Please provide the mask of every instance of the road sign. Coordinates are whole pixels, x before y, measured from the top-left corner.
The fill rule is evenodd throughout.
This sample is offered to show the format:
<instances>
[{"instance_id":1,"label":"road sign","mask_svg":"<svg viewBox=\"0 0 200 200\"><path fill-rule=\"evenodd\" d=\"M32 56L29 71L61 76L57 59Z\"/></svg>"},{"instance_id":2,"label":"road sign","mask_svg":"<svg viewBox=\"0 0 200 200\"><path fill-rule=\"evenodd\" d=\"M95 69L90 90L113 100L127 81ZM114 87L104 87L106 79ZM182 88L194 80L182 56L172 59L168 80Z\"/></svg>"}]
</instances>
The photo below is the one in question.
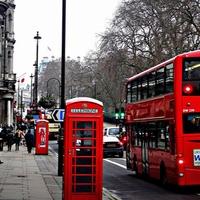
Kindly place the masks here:
<instances>
[{"instance_id":1,"label":"road sign","mask_svg":"<svg viewBox=\"0 0 200 200\"><path fill-rule=\"evenodd\" d=\"M56 122L63 122L64 120L65 109L54 109L51 115L52 115L53 120Z\"/></svg>"}]
</instances>

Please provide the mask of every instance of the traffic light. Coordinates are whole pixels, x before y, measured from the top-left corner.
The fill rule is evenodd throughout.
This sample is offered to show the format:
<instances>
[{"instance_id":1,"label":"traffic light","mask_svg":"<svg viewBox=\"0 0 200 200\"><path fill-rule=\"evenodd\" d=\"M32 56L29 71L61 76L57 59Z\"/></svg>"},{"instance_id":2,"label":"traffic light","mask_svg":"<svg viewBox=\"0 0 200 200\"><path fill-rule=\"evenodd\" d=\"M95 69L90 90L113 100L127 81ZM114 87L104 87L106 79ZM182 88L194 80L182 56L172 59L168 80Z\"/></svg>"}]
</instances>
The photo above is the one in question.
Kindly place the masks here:
<instances>
[{"instance_id":1,"label":"traffic light","mask_svg":"<svg viewBox=\"0 0 200 200\"><path fill-rule=\"evenodd\" d=\"M115 119L118 120L120 116L119 109L117 108L115 108Z\"/></svg>"},{"instance_id":2,"label":"traffic light","mask_svg":"<svg viewBox=\"0 0 200 200\"><path fill-rule=\"evenodd\" d=\"M119 123L124 120L125 116L125 112L123 107L119 108L121 109L115 108L115 115L116 123Z\"/></svg>"},{"instance_id":3,"label":"traffic light","mask_svg":"<svg viewBox=\"0 0 200 200\"><path fill-rule=\"evenodd\" d=\"M125 117L125 112L123 107L121 107L120 114L120 119L124 119Z\"/></svg>"}]
</instances>

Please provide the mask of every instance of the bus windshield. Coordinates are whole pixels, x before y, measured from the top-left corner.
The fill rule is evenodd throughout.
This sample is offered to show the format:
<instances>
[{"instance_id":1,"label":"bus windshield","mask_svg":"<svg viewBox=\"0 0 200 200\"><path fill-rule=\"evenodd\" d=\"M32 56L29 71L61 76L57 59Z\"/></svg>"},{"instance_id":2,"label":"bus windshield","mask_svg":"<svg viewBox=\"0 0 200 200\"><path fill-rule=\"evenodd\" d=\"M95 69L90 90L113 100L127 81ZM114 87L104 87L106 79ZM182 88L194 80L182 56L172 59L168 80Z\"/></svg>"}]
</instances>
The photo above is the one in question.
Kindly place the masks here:
<instances>
[{"instance_id":1,"label":"bus windshield","mask_svg":"<svg viewBox=\"0 0 200 200\"><path fill-rule=\"evenodd\" d=\"M198 59L196 59L192 58L194 59L189 58L191 59L187 58L189 59L185 59L183 65L183 80L186 81L191 81L200 80L200 60Z\"/></svg>"}]
</instances>

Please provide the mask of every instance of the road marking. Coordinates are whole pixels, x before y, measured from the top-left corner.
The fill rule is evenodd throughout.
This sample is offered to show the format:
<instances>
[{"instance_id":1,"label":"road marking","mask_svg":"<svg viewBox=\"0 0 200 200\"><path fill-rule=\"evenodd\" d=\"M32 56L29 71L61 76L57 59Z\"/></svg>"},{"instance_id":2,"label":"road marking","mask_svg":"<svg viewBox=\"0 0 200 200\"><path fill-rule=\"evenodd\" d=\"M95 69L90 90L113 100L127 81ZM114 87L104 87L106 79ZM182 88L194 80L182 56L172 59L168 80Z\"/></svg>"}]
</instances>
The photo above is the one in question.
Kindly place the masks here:
<instances>
[{"instance_id":1,"label":"road marking","mask_svg":"<svg viewBox=\"0 0 200 200\"><path fill-rule=\"evenodd\" d=\"M105 196L107 198L105 199L116 200L121 200L120 196L119 198L118 196L107 189L103 187L103 197L104 195L103 200Z\"/></svg>"},{"instance_id":2,"label":"road marking","mask_svg":"<svg viewBox=\"0 0 200 200\"><path fill-rule=\"evenodd\" d=\"M118 166L124 169L127 169L126 166L123 165L116 162L112 161L108 159L104 159L104 161L106 161L110 163ZM58 159L58 153L53 150L52 147L51 148L49 144L49 149L50 147L51 151L52 149L55 154ZM124 158L120 158L120 160L126 160Z\"/></svg>"},{"instance_id":3,"label":"road marking","mask_svg":"<svg viewBox=\"0 0 200 200\"><path fill-rule=\"evenodd\" d=\"M106 161L120 167L126 169L126 166L120 164L112 161L108 159L104 159L104 161Z\"/></svg>"}]
</instances>

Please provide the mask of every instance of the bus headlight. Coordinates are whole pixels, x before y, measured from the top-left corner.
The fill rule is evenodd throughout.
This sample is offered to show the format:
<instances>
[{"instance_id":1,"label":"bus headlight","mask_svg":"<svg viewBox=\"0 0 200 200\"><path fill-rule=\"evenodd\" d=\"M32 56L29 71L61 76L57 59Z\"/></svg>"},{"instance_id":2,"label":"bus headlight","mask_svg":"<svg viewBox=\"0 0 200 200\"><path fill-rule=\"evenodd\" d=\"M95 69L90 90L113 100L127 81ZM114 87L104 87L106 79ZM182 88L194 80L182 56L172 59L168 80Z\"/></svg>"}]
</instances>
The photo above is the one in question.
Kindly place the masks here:
<instances>
[{"instance_id":1,"label":"bus headlight","mask_svg":"<svg viewBox=\"0 0 200 200\"><path fill-rule=\"evenodd\" d=\"M179 164L183 164L184 163L183 159L179 159L178 162Z\"/></svg>"},{"instance_id":2,"label":"bus headlight","mask_svg":"<svg viewBox=\"0 0 200 200\"><path fill-rule=\"evenodd\" d=\"M184 175L184 173L179 173L179 177L183 177Z\"/></svg>"}]
</instances>

